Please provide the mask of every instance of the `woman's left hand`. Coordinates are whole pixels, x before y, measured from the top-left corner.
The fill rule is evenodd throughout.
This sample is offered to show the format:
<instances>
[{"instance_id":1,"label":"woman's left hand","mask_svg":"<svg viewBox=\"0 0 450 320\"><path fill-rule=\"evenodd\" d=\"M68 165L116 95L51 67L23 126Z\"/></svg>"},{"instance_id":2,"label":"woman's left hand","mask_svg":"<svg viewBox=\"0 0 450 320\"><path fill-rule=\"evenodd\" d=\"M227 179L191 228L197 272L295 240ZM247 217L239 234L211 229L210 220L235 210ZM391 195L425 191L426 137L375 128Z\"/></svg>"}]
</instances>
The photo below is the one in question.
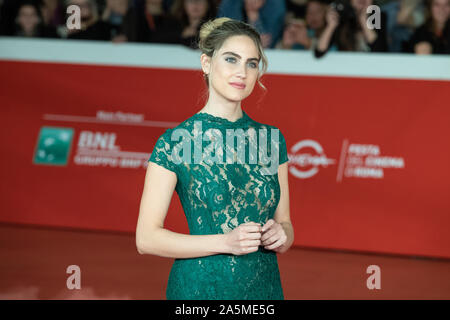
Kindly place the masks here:
<instances>
[{"instance_id":1,"label":"woman's left hand","mask_svg":"<svg viewBox=\"0 0 450 320\"><path fill-rule=\"evenodd\" d=\"M270 218L263 226L262 228L261 245L263 245L265 249L270 250L277 252L286 241L287 240L287 236L284 229L281 224Z\"/></svg>"}]
</instances>

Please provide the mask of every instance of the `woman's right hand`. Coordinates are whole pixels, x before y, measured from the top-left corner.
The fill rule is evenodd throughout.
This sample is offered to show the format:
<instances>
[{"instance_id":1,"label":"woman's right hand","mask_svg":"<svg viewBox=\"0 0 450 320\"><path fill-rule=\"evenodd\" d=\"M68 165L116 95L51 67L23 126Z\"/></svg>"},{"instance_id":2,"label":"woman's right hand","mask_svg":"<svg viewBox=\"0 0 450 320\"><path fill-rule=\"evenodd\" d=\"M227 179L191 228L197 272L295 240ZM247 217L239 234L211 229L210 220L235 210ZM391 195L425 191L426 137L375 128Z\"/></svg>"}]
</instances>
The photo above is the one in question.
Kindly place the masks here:
<instances>
[{"instance_id":1,"label":"woman's right hand","mask_svg":"<svg viewBox=\"0 0 450 320\"><path fill-rule=\"evenodd\" d=\"M226 237L226 244L228 248L228 252L237 255L242 255L257 251L259 246L261 243L261 231L262 227L260 224L253 222L249 222L240 225L225 235Z\"/></svg>"},{"instance_id":2,"label":"woman's right hand","mask_svg":"<svg viewBox=\"0 0 450 320\"><path fill-rule=\"evenodd\" d=\"M329 7L326 13L326 17L327 27L331 28L332 30L336 29L339 24L340 17L338 12L334 9L330 7Z\"/></svg>"}]
</instances>

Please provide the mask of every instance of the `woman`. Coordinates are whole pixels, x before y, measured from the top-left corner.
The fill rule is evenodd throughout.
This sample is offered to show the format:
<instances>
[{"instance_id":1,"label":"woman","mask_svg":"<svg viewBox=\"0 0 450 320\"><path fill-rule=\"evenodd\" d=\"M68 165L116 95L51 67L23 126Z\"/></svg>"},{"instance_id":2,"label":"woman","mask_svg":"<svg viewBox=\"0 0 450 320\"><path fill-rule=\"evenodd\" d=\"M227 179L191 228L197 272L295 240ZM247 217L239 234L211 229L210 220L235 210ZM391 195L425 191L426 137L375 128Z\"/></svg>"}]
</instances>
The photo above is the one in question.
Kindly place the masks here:
<instances>
[{"instance_id":1,"label":"woman","mask_svg":"<svg viewBox=\"0 0 450 320\"><path fill-rule=\"evenodd\" d=\"M129 0L106 0L106 5L102 14L102 20L109 24L111 27L111 40L116 43L123 42L135 42L139 41L138 25L137 21L138 13L134 6L132 6Z\"/></svg>"},{"instance_id":2,"label":"woman","mask_svg":"<svg viewBox=\"0 0 450 320\"><path fill-rule=\"evenodd\" d=\"M366 9L373 4L373 0L350 0L348 5L346 1L338 2L337 6L330 5L326 15L326 20L327 24L324 30L318 39L315 51L315 55L318 59L322 56L334 46L340 51L377 52L383 52L387 51L386 16L384 12L380 12L380 29L372 29L368 27L367 22L369 16Z\"/></svg>"},{"instance_id":3,"label":"woman","mask_svg":"<svg viewBox=\"0 0 450 320\"><path fill-rule=\"evenodd\" d=\"M34 2L30 0L26 0L21 3L18 10L15 20L15 28L13 36L34 37L49 38L58 38L56 30L54 27L47 26L43 23L43 19L39 8Z\"/></svg>"},{"instance_id":4,"label":"woman","mask_svg":"<svg viewBox=\"0 0 450 320\"><path fill-rule=\"evenodd\" d=\"M287 18L287 22L283 33L283 37L276 46L275 48L301 50L306 49L308 50L314 48L318 38L325 27L325 21L326 5L320 0L307 0L305 19L291 16Z\"/></svg>"},{"instance_id":5,"label":"woman","mask_svg":"<svg viewBox=\"0 0 450 320\"><path fill-rule=\"evenodd\" d=\"M142 13L138 20L139 26L139 41L155 43L168 43L175 44L179 42L179 34L181 33L182 29L180 22L167 11L166 11L162 0L145 0Z\"/></svg>"},{"instance_id":6,"label":"woman","mask_svg":"<svg viewBox=\"0 0 450 320\"><path fill-rule=\"evenodd\" d=\"M276 127L259 123L250 118L241 108L241 101L250 95L257 81L267 68L267 60L264 54L260 37L254 28L243 22L226 18L218 18L201 25L199 47L202 52L200 59L209 95L206 105L198 112L172 129L168 129L159 137L149 160L141 202L136 234L136 243L139 253L175 258L169 277L166 294L168 299L284 299L279 272L276 253L283 253L292 245L294 235L289 214L289 199L286 143L282 134ZM238 146L258 147L263 154L264 142L271 141L271 157L275 155L275 171L267 173L267 162L260 157L258 162L248 153L238 161L233 143L227 143L226 163L220 163L225 153L219 148L227 132L241 132L237 136ZM175 233L163 228L164 221L174 189L178 192L190 230L190 235ZM189 146L180 152L180 143L176 135L183 135ZM259 131L259 147L254 134L243 137L242 132ZM215 152L214 162L209 152L212 145ZM191 137L194 141L194 149L191 153ZM258 71L261 60L263 71ZM184 159L180 161L181 152Z\"/></svg>"},{"instance_id":7,"label":"woman","mask_svg":"<svg viewBox=\"0 0 450 320\"><path fill-rule=\"evenodd\" d=\"M97 6L96 2L92 0L67 0L66 3L67 7L74 5L78 6L80 10L81 29L66 29L67 39L90 40L98 40L107 41L111 40L111 25L104 21L99 18Z\"/></svg>"},{"instance_id":8,"label":"woman","mask_svg":"<svg viewBox=\"0 0 450 320\"><path fill-rule=\"evenodd\" d=\"M253 26L260 34L264 48L273 48L281 37L286 11L286 6L285 1L275 0L222 0L219 7L218 12L218 17L228 17L245 22Z\"/></svg>"},{"instance_id":9,"label":"woman","mask_svg":"<svg viewBox=\"0 0 450 320\"><path fill-rule=\"evenodd\" d=\"M427 12L427 18L424 24L416 30L411 38L409 51L418 54L450 54L450 0L430 0L426 2Z\"/></svg>"},{"instance_id":10,"label":"woman","mask_svg":"<svg viewBox=\"0 0 450 320\"><path fill-rule=\"evenodd\" d=\"M388 46L389 52L402 52L407 50L406 46L414 31L416 29L423 24L425 19L424 14L425 8L423 0L395 0L387 3L381 7L382 12L386 12L386 27Z\"/></svg>"},{"instance_id":11,"label":"woman","mask_svg":"<svg viewBox=\"0 0 450 320\"><path fill-rule=\"evenodd\" d=\"M180 43L194 49L198 49L198 36L201 25L208 20L213 19L216 15L215 0L176 0L172 8L172 13L174 17L176 17L181 24L183 29L180 35Z\"/></svg>"}]
</instances>

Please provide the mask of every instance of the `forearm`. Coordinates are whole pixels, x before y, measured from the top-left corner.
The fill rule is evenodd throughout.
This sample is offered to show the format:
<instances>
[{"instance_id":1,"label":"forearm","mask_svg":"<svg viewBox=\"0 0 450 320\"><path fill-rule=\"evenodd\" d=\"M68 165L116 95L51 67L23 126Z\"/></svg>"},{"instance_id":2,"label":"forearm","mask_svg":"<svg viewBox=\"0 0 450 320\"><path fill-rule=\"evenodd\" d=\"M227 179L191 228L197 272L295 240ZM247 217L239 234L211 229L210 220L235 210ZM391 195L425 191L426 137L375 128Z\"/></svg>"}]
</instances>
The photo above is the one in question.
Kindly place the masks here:
<instances>
[{"instance_id":1,"label":"forearm","mask_svg":"<svg viewBox=\"0 0 450 320\"><path fill-rule=\"evenodd\" d=\"M328 26L327 26L320 36L318 40L316 49L321 52L324 52L328 50L331 40L333 34L335 29Z\"/></svg>"},{"instance_id":2,"label":"forearm","mask_svg":"<svg viewBox=\"0 0 450 320\"><path fill-rule=\"evenodd\" d=\"M156 228L149 232L150 236L135 238L139 254L149 254L173 258L192 258L224 253L228 253L229 249L226 245L225 238L225 234L197 235L191 235L178 233L162 228Z\"/></svg>"},{"instance_id":3,"label":"forearm","mask_svg":"<svg viewBox=\"0 0 450 320\"><path fill-rule=\"evenodd\" d=\"M294 240L294 232L292 224L289 222L282 222L279 224L281 224L286 234L287 238L286 242L281 246L278 248L277 252L282 253L286 252L291 246Z\"/></svg>"}]
</instances>

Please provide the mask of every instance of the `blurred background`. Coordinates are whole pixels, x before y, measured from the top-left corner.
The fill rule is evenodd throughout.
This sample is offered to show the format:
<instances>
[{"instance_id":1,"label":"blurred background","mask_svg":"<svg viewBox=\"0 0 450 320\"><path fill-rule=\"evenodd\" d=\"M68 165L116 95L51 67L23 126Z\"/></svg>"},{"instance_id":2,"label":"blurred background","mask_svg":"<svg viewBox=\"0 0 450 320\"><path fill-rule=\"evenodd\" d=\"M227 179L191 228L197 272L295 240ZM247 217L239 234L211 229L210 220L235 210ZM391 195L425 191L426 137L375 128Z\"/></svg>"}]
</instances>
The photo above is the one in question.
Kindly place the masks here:
<instances>
[{"instance_id":1,"label":"blurred background","mask_svg":"<svg viewBox=\"0 0 450 320\"><path fill-rule=\"evenodd\" d=\"M97 40L119 42L160 43L181 44L195 48L199 29L202 23L214 17L226 16L244 21L253 25L261 33L265 48L274 48L294 50L325 50L379 52L396 52L430 54L450 54L449 4L447 0L338 0L334 1L324 0L137 0L105 0L101 1L87 0L60 1L56 0L25 1L3 0L0 4L0 34L6 36ZM378 7L380 29L367 31L360 18L367 15L366 8L374 4ZM70 30L65 26L68 15L66 8L71 5L78 5L81 11L81 30ZM330 37L326 35L327 28L332 31ZM324 43L318 48L317 43L320 39Z\"/></svg>"},{"instance_id":2,"label":"blurred background","mask_svg":"<svg viewBox=\"0 0 450 320\"><path fill-rule=\"evenodd\" d=\"M137 254L134 236L147 163L158 136L203 108L208 94L201 71L197 44L200 25L211 18L225 16L251 23L260 33L269 62L268 72L262 78L266 91L256 85L252 94L242 102L242 108L254 120L279 127L285 137L288 150L291 217L295 232L294 246L278 258L286 299L450 299L450 148L450 61L449 0L324 1L310 0L112 0L24 1L0 0L0 105L2 160L0 168L0 299L163 299L172 259ZM173 231L189 233L178 195L174 193L165 226ZM366 285L371 264L381 269L381 289L371 289ZM80 7L80 30L72 30L67 27L69 5ZM69 289L70 265L81 269L81 289ZM380 28L370 29L366 22L373 15Z\"/></svg>"}]
</instances>

